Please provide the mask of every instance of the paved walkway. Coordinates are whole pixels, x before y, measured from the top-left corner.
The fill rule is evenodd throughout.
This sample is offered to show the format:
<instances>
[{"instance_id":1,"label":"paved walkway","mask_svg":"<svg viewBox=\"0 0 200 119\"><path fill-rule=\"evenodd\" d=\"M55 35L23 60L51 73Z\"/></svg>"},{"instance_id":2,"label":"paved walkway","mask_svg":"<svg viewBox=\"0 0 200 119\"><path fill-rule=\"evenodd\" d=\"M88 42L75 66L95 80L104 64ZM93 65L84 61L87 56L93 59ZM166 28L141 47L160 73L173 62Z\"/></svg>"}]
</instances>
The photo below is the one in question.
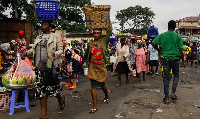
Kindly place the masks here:
<instances>
[{"instance_id":1,"label":"paved walkway","mask_svg":"<svg viewBox=\"0 0 200 119\"><path fill-rule=\"evenodd\" d=\"M188 67L180 69L180 79L177 91L178 100L174 101L170 100L170 104L168 105L163 104L162 100L164 96L163 91L163 86L162 82L161 73L154 78L149 77L151 76L146 75L146 81L139 84L135 82L138 80L130 76L130 80L131 84L125 84L125 76L122 76L122 87L114 87L117 83L117 76L113 76L109 75L106 84L108 86L110 99L109 100L109 104L102 104L103 99L104 95L101 89L98 90L98 111L94 114L88 114L89 110L92 109L92 101L90 91L90 81L85 77L81 75L77 86L78 88L74 90L68 90L65 87L62 92L66 97L66 105L65 109L61 112L58 111L58 104L56 98L52 97L48 99L48 111L49 119L113 119L117 118L126 119L185 119L200 119L200 108L194 107L193 104L200 105L200 98L199 94L200 86L200 80L199 76L200 68L195 68L188 66ZM24 108L19 109L15 109L15 114L10 117L8 111L6 112L0 111L0 117L3 119L35 119L40 116L40 111L39 100L34 99L34 100L30 102L30 108L31 112L27 113Z\"/></svg>"}]
</instances>

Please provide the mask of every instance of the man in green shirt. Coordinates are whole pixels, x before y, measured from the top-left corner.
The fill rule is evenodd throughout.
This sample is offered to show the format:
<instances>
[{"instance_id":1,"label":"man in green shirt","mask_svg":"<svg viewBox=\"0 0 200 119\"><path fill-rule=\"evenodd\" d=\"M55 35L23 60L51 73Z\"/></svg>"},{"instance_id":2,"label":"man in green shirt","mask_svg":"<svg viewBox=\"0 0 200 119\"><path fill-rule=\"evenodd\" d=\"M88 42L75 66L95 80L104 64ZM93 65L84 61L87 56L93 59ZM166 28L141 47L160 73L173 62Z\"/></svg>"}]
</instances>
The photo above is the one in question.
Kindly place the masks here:
<instances>
[{"instance_id":1,"label":"man in green shirt","mask_svg":"<svg viewBox=\"0 0 200 119\"><path fill-rule=\"evenodd\" d=\"M172 100L176 100L177 98L177 96L175 94L179 79L179 62L180 56L182 59L182 65L186 66L185 65L184 61L183 48L182 50L183 45L183 41L181 35L175 32L174 31L176 27L176 22L173 20L172 20L168 22L168 31L159 35L153 42L153 46L159 53L160 54L161 52L161 56L159 58L160 60L162 55L163 59L163 64L164 76L163 80L164 86L164 91L165 97L163 100L164 103L167 104L169 103L169 88L170 70L172 69L174 77L172 88L172 93L171 91L170 97ZM158 48L158 45L161 45L161 48Z\"/></svg>"}]
</instances>

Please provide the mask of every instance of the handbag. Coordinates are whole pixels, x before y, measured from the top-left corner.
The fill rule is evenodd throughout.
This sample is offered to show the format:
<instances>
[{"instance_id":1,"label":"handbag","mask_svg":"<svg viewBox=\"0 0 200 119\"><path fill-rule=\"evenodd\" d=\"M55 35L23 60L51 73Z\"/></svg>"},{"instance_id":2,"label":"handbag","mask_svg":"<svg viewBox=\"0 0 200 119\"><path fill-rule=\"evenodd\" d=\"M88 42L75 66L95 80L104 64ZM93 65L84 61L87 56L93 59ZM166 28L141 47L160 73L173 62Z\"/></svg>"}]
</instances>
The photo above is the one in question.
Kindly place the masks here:
<instances>
[{"instance_id":1,"label":"handbag","mask_svg":"<svg viewBox=\"0 0 200 119\"><path fill-rule=\"evenodd\" d=\"M53 86L58 84L58 76L57 72L58 72L55 67L53 61L50 59L48 59L48 63L42 60L41 59L41 42L40 45L40 60L38 64L37 68L41 73L43 77L42 84L45 86Z\"/></svg>"},{"instance_id":2,"label":"handbag","mask_svg":"<svg viewBox=\"0 0 200 119\"><path fill-rule=\"evenodd\" d=\"M58 73L57 72L59 71L57 71L55 66L52 60L50 59L48 59L48 61L47 65L50 64L50 66L46 67L46 68L43 74L43 85L46 86L53 86L58 84Z\"/></svg>"},{"instance_id":3,"label":"handbag","mask_svg":"<svg viewBox=\"0 0 200 119\"><path fill-rule=\"evenodd\" d=\"M47 62L46 62L42 60L41 59L41 41L40 44L40 60L37 66L37 68L41 73L45 73L44 72L46 68Z\"/></svg>"}]
</instances>

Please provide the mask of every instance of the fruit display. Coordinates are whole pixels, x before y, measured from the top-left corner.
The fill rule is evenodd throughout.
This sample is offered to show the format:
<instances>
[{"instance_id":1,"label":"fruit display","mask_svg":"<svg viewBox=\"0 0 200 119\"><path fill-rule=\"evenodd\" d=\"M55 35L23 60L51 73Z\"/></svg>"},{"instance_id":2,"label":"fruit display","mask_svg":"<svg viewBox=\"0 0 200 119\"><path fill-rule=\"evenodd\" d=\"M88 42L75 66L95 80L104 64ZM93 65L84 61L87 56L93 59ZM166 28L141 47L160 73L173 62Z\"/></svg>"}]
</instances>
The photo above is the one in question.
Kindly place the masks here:
<instances>
[{"instance_id":1,"label":"fruit display","mask_svg":"<svg viewBox=\"0 0 200 119\"><path fill-rule=\"evenodd\" d=\"M24 86L28 85L32 85L34 84L36 80L36 76L34 76L28 73L18 72L12 72L14 73L7 74L3 76L2 75L2 80L3 84L10 85L16 85L14 86L21 85L26 85Z\"/></svg>"},{"instance_id":2,"label":"fruit display","mask_svg":"<svg viewBox=\"0 0 200 119\"><path fill-rule=\"evenodd\" d=\"M5 87L10 86L8 87L16 86L14 87L19 86L27 86L32 85L36 82L36 78L35 73L24 60L21 59L19 55L18 56L15 61L14 63L9 69L2 77L2 82Z\"/></svg>"}]
</instances>

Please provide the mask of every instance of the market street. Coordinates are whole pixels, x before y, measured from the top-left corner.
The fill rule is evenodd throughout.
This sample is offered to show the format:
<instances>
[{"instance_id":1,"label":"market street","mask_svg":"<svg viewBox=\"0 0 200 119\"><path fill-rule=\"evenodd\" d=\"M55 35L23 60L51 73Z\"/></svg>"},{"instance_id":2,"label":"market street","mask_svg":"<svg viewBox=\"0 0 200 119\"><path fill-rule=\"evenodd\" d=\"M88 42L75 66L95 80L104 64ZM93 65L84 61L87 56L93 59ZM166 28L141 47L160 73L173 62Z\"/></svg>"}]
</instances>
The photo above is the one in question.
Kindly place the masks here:
<instances>
[{"instance_id":1,"label":"market street","mask_svg":"<svg viewBox=\"0 0 200 119\"><path fill-rule=\"evenodd\" d=\"M73 90L69 90L65 87L61 93L66 96L66 105L65 109L61 112L58 111L58 104L56 98L53 97L48 99L48 111L49 119L113 119L118 118L125 119L167 119L165 118L174 119L200 119L200 113L199 115L200 108L193 106L194 105L200 105L199 93L200 87L200 81L198 75L200 71L199 68L190 67L190 64L185 68L180 68L180 78L178 87L177 92L178 100L174 102L171 99L169 105L163 104L162 100L164 96L163 91L163 87L161 75L161 72L159 72L159 76L152 78L148 75L146 75L146 81L139 84L135 82L138 80L131 76L129 77L131 84L125 84L125 76L122 76L122 87L115 87L117 83L117 76L112 76L109 74L106 84L108 86L109 94L109 104L102 104L103 98L104 96L102 90L98 89L98 96L97 100L98 106L98 111L94 114L90 114L88 113L92 106L92 101L90 91L90 81L85 76L81 75L77 84L77 89ZM39 100L33 99L30 103L30 108L31 112L26 113L25 108L15 109L15 113L11 116L9 116L9 111L5 112L1 111L0 115L1 119L36 119L41 112L40 109ZM171 84L170 89L171 91Z\"/></svg>"}]
</instances>

